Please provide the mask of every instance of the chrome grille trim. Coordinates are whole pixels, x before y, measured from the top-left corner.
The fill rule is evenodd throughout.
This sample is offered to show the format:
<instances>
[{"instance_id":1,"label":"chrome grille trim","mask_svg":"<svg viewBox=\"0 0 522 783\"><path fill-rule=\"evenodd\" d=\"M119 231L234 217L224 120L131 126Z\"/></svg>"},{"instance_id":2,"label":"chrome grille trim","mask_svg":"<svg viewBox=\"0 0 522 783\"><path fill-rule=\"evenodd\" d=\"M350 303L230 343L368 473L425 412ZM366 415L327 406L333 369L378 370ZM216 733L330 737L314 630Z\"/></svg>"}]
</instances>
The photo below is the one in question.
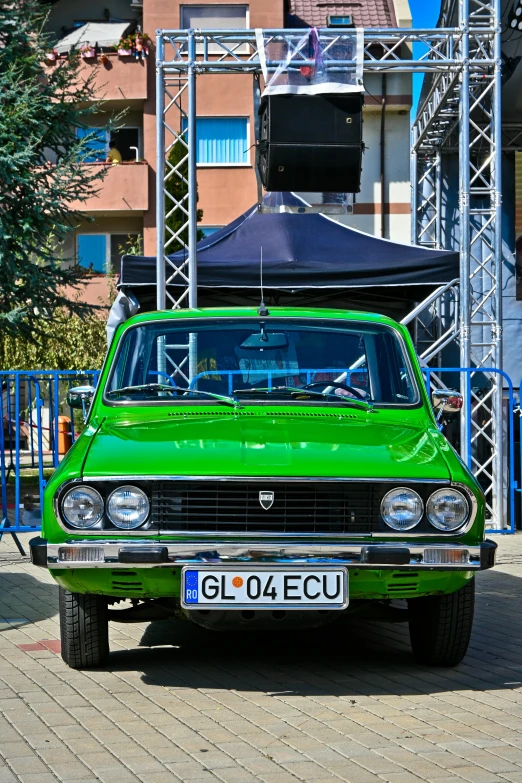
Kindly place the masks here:
<instances>
[{"instance_id":1,"label":"chrome grille trim","mask_svg":"<svg viewBox=\"0 0 522 783\"><path fill-rule=\"evenodd\" d=\"M293 482L265 480L253 482L246 480L225 483L208 479L200 482L174 481L156 482L152 484L151 518L161 533L172 529L181 535L190 534L252 536L326 535L336 537L354 533L368 535L381 528L380 509L382 490L377 483L303 481ZM260 491L274 489L274 501L268 510L260 504Z\"/></svg>"}]
</instances>

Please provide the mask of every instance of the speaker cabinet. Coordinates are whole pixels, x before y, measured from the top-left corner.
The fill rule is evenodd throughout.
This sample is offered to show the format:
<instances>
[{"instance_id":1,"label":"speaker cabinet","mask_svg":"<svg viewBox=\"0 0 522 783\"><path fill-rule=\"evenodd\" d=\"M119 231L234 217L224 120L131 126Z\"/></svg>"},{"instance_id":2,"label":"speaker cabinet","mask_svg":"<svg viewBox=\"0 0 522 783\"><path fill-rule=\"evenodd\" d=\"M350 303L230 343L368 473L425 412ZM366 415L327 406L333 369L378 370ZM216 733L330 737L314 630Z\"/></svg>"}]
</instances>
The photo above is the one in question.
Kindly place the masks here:
<instances>
[{"instance_id":1,"label":"speaker cabinet","mask_svg":"<svg viewBox=\"0 0 522 783\"><path fill-rule=\"evenodd\" d=\"M258 148L258 166L262 183L265 188L272 191L337 192L359 192L363 150L362 135L362 94L335 95L274 95L263 99L260 109L260 138Z\"/></svg>"}]
</instances>

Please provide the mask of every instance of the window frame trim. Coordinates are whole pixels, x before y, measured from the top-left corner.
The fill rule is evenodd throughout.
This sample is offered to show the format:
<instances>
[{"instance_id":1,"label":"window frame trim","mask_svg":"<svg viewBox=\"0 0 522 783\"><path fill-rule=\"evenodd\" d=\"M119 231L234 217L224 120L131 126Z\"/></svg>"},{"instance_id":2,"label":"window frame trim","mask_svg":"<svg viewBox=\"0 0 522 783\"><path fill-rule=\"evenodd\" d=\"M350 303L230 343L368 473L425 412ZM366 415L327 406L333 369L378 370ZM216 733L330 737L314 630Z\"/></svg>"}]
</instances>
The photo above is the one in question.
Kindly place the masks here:
<instances>
[{"instance_id":1,"label":"window frame trim","mask_svg":"<svg viewBox=\"0 0 522 783\"><path fill-rule=\"evenodd\" d=\"M217 120L222 119L228 120L237 119L242 119L246 120L246 142L247 146L246 153L247 160L243 162L203 162L205 163L196 162L196 167L201 169L218 168L252 168L252 161L251 150L252 146L250 142L251 138L251 120L250 115L243 114L225 115L212 114L210 115L196 115L196 139L197 137L197 119L213 119ZM197 140L196 142L196 158L197 156ZM187 124L188 127L188 119Z\"/></svg>"},{"instance_id":2,"label":"window frame trim","mask_svg":"<svg viewBox=\"0 0 522 783\"><path fill-rule=\"evenodd\" d=\"M115 368L123 346L124 340L132 329L152 324L162 323L161 319L151 319L125 326L118 340L116 349L110 360L107 373L101 373L96 396L98 403L110 408L140 407L158 407L198 405L208 406L219 405L219 401L206 399L200 400L146 400L135 400L119 401L108 399L106 393L113 376ZM416 396L415 401L402 404L373 402L375 410L414 410L425 407L421 382L416 373L405 339L395 325L380 323L378 327L392 332L398 341L404 356ZM304 316L291 316L278 314L273 318L294 322L304 321L303 325L310 322L323 326L334 325L336 321L375 324L363 319L342 319L322 317L308 319ZM202 316L197 321L233 323L235 321L246 321L255 324L266 323L265 316ZM245 404L257 406L283 405L324 406L325 402L318 400L303 401L289 400L278 402L271 400L245 400ZM190 326L191 318L178 318L177 326ZM332 403L336 407L343 403Z\"/></svg>"},{"instance_id":3,"label":"window frame trim","mask_svg":"<svg viewBox=\"0 0 522 783\"><path fill-rule=\"evenodd\" d=\"M232 7L243 7L245 10L245 30L250 30L250 4L243 2L236 3L231 2L220 3L216 2L182 3L179 6L179 11L180 29L191 29L184 26L182 17L184 9L189 9L205 7L215 8ZM222 56L224 49L215 43L210 43L209 46L216 46L218 51L208 51L209 57ZM236 54L249 54L248 44L241 44L240 48L236 50ZM196 55L202 55L204 52L203 44L196 42ZM197 27L203 30L213 28ZM222 30L233 29L231 28L223 27ZM244 46L244 50L240 49Z\"/></svg>"}]
</instances>

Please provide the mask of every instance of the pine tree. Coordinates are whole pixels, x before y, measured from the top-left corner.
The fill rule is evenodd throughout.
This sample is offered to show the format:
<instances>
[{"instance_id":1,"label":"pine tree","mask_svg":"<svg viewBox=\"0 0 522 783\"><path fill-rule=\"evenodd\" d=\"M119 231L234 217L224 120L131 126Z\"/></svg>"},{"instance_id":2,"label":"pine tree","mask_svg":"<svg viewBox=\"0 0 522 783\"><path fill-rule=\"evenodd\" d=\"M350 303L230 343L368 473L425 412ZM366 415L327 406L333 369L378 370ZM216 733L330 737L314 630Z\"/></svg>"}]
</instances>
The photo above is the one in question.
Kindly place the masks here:
<instances>
[{"instance_id":1,"label":"pine tree","mask_svg":"<svg viewBox=\"0 0 522 783\"><path fill-rule=\"evenodd\" d=\"M55 67L45 67L46 54L53 48L53 42L44 31L46 14L37 0L0 0L0 330L7 334L30 336L42 331L57 307L66 307L69 312L84 316L91 308L73 294L81 283L84 270L74 266L66 268L57 257L57 249L83 216L69 206L75 201L84 202L97 191L97 182L103 178L106 168L82 165L89 154L92 133L77 139L77 127L85 128L88 117L101 109L95 100L93 74L86 80L80 76L80 60L78 55L61 58ZM70 297L66 294L65 287L74 288Z\"/></svg>"},{"instance_id":2,"label":"pine tree","mask_svg":"<svg viewBox=\"0 0 522 783\"><path fill-rule=\"evenodd\" d=\"M187 182L188 178L188 158L183 162L183 158L187 156L187 150L184 144L177 142L172 148L167 159L166 172L168 176L165 185L166 190L176 201L181 202L188 192ZM174 205L173 200L167 195L165 199L166 224L165 241L169 243L167 249L169 255L178 251L183 248L184 244L188 246L188 225L181 231L178 238L173 239L173 235L177 233L188 220L186 214L180 209L176 209L172 215L168 216ZM200 222L203 216L203 210L197 209L197 222ZM204 237L203 231L198 228L197 233L197 241ZM184 208L188 211L188 199L184 199L183 204Z\"/></svg>"}]
</instances>

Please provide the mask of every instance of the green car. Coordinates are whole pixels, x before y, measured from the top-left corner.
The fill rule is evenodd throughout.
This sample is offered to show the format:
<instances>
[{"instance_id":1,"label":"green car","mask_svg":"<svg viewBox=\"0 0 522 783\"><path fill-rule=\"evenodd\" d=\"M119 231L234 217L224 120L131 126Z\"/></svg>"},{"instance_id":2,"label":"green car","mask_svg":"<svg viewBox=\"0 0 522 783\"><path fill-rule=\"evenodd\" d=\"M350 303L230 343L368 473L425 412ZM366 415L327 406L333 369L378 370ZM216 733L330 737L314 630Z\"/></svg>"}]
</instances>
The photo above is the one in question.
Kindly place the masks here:
<instances>
[{"instance_id":1,"label":"green car","mask_svg":"<svg viewBox=\"0 0 522 783\"><path fill-rule=\"evenodd\" d=\"M139 315L118 326L97 386L71 389L68 403L85 409L86 427L49 482L45 492L42 537L31 541L32 563L48 568L60 587L62 657L73 668L103 665L109 653L108 621L142 622L176 615L213 630L314 628L351 615L408 621L413 652L418 662L451 667L465 656L472 628L475 572L494 566L496 544L484 539L484 498L479 485L437 427L437 416L458 410L463 400L457 392L439 391L431 403L407 328L377 314L332 310L273 307L168 311Z\"/></svg>"}]
</instances>

